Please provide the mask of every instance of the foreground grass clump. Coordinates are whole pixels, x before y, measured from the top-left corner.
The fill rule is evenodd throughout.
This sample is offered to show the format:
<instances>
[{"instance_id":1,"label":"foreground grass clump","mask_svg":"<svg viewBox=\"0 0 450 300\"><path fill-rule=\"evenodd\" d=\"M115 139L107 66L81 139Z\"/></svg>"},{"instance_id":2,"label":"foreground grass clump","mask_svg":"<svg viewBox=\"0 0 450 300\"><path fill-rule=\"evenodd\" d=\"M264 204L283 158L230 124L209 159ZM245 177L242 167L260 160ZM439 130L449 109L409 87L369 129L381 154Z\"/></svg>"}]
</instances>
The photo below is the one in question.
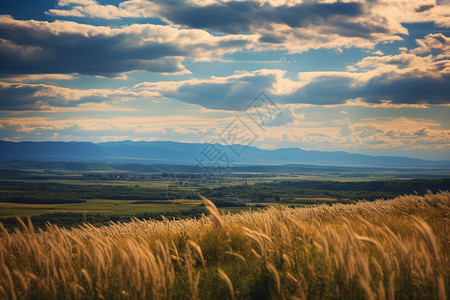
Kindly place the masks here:
<instances>
[{"instance_id":1,"label":"foreground grass clump","mask_svg":"<svg viewBox=\"0 0 450 300\"><path fill-rule=\"evenodd\" d=\"M184 220L144 221L135 220L129 223L115 223L97 228L87 224L71 230L48 224L47 230L34 230L31 224L22 224L22 229L9 234L0 224L0 299L446 299L449 292L450 280L449 256L450 252L450 192L441 192L436 194L429 193L424 196L404 196L393 199L359 203L352 205L317 206L310 208L271 208L265 211L222 216L209 200L203 199L211 215L197 219Z\"/></svg>"}]
</instances>

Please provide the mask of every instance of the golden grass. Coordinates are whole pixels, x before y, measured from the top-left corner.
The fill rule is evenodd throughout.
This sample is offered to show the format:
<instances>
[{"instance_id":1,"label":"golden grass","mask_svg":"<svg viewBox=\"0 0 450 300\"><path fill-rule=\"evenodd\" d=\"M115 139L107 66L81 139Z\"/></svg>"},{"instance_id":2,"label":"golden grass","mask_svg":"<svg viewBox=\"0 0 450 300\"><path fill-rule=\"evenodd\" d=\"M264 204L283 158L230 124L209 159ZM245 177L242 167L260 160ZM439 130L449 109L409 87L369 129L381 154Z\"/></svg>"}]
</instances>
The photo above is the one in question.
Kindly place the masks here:
<instances>
[{"instance_id":1,"label":"golden grass","mask_svg":"<svg viewBox=\"0 0 450 300\"><path fill-rule=\"evenodd\" d=\"M0 223L0 299L410 299L446 299L449 293L450 213L450 192L441 192L436 194L402 196L394 199L359 203L352 205L323 205L307 208L270 207L269 210L222 216L209 199L203 199L211 215L197 219L152 221L134 220L128 223L112 223L108 226L96 227L86 224L74 229L66 229L49 224L46 230L35 230L30 222L21 224L22 228L10 234Z\"/></svg>"}]
</instances>

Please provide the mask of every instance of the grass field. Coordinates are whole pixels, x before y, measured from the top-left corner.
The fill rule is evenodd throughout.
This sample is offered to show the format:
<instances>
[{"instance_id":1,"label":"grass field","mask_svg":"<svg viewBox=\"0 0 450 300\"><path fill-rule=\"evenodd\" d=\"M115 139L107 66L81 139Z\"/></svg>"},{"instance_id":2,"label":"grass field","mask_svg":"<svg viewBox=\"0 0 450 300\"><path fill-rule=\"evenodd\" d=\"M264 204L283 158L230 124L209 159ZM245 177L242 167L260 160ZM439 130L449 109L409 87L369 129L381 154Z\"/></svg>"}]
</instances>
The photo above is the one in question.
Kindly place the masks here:
<instances>
[{"instance_id":1,"label":"grass field","mask_svg":"<svg viewBox=\"0 0 450 300\"><path fill-rule=\"evenodd\" d=\"M134 200L116 200L92 199L82 203L48 204L33 204L11 203L0 202L0 217L23 216L29 216L38 215L46 213L63 213L67 212L78 213L101 214L116 215L131 215L148 212L149 213L159 213L163 214L172 211L178 211L200 205L202 201L190 200L181 200L167 201L167 204L154 203L133 204Z\"/></svg>"},{"instance_id":2,"label":"grass field","mask_svg":"<svg viewBox=\"0 0 450 300\"><path fill-rule=\"evenodd\" d=\"M144 213L157 213L164 214L168 212L173 212L187 210L194 207L198 207L202 204L202 200L182 199L176 199L159 203L143 203L135 204L136 200L122 200L100 199L89 199L82 203L46 204L34 204L14 203L0 202L0 218L15 217L35 216L47 213L78 213L112 215L132 215ZM221 212L225 214L229 212L233 214L243 211L248 211L258 203L249 203L247 207L230 207L220 208ZM312 200L331 201L335 199L331 198L298 198L301 200ZM275 206L281 206L284 204L276 203L267 203L257 204L264 207ZM308 206L308 204L293 204L289 206L301 207Z\"/></svg>"},{"instance_id":3,"label":"grass field","mask_svg":"<svg viewBox=\"0 0 450 300\"><path fill-rule=\"evenodd\" d=\"M195 207L200 207L203 201L187 199L176 199L172 201L167 201L167 204L154 203L133 204L134 200L114 200L95 199L88 200L84 203L60 204L25 204L0 202L0 223L2 218L34 216L51 213L73 213L96 214L112 216L131 216L144 213L157 213L163 215L172 212L179 212L186 211ZM220 208L221 214L234 214L246 211L254 211L264 207L276 206L280 207L283 204L275 203L271 203L257 204L262 207L255 207L256 203L252 203L245 207L228 207ZM295 204L290 206L303 207L308 205Z\"/></svg>"},{"instance_id":4,"label":"grass field","mask_svg":"<svg viewBox=\"0 0 450 300\"><path fill-rule=\"evenodd\" d=\"M51 183L62 184L85 185L106 185L104 186L113 185L118 185L133 186L138 185L139 187L158 188L167 188L169 184L174 184L170 181L135 181L111 180L86 180L84 177L79 179L0 179L0 184L6 182L29 183L38 183L46 184Z\"/></svg>"},{"instance_id":5,"label":"grass field","mask_svg":"<svg viewBox=\"0 0 450 300\"><path fill-rule=\"evenodd\" d=\"M267 210L223 216L209 200L204 200L210 216L197 219L170 221L135 221L127 223L112 223L107 226L96 227L86 225L68 230L51 224L44 230L35 231L31 224L22 223L22 229L11 233L0 227L0 299L289 299L445 299L449 296L450 276L450 195L447 191L434 194L403 196L394 199L352 204L323 205L306 208L271 207Z\"/></svg>"}]
</instances>

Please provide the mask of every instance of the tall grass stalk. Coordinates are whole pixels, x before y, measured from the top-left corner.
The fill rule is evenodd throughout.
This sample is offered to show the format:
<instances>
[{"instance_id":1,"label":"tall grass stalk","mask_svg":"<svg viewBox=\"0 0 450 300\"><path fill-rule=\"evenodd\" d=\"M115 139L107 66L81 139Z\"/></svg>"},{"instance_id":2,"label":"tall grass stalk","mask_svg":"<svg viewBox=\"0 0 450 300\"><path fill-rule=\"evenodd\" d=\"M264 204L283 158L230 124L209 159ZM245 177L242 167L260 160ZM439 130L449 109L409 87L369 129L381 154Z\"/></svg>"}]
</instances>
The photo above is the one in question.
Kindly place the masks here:
<instances>
[{"instance_id":1,"label":"tall grass stalk","mask_svg":"<svg viewBox=\"0 0 450 300\"><path fill-rule=\"evenodd\" d=\"M345 205L339 204L331 206L323 205L305 208L272 207L263 211L256 211L233 215L222 215L210 200L203 198L210 215L198 219L153 221L136 219L128 223L113 223L100 227L84 224L71 230L48 224L46 230L35 229L29 220L20 222L20 227L9 233L0 222L0 299L247 299L448 299L450 279L449 255L450 251L450 193L444 191L436 194L402 196L391 200L382 200Z\"/></svg>"}]
</instances>

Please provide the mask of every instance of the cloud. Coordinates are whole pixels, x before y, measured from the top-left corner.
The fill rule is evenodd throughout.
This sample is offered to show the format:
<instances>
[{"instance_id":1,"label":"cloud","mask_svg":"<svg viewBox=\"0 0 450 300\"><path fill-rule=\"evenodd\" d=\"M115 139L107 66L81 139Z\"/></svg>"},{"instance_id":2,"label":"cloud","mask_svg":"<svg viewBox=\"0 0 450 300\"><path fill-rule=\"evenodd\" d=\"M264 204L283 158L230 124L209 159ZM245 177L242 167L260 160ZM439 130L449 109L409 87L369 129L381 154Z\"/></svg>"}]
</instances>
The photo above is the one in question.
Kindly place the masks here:
<instances>
[{"instance_id":1,"label":"cloud","mask_svg":"<svg viewBox=\"0 0 450 300\"><path fill-rule=\"evenodd\" d=\"M420 23L429 22L434 24L439 27L450 27L450 4L448 1L422 0L382 0L372 2L371 8L372 14L382 15L389 20L395 20L401 23Z\"/></svg>"},{"instance_id":2,"label":"cloud","mask_svg":"<svg viewBox=\"0 0 450 300\"><path fill-rule=\"evenodd\" d=\"M275 115L267 115L267 116L264 120L263 124L259 124L261 125L269 127L292 126L298 126L300 125L300 121L304 119L306 114L302 113L296 113L294 108L291 106L285 106L281 111L281 112Z\"/></svg>"},{"instance_id":3,"label":"cloud","mask_svg":"<svg viewBox=\"0 0 450 300\"><path fill-rule=\"evenodd\" d=\"M181 29L169 26L146 24L137 24L115 28L104 26L95 26L66 21L55 21L50 23L42 21L26 21L16 20L9 16L0 16L0 76L8 76L22 74L37 74L50 73L72 74L74 73L112 77L124 72L139 70L164 73L186 73L190 72L182 65L183 59L188 58L203 60L219 58L226 53L234 52L249 46L252 42L252 37L239 35L219 36L214 36L204 31L195 29Z\"/></svg>"},{"instance_id":4,"label":"cloud","mask_svg":"<svg viewBox=\"0 0 450 300\"><path fill-rule=\"evenodd\" d=\"M327 3L292 3L277 4L268 2L264 3L257 1L204 1L152 1L132 0L122 2L118 6L110 5L102 5L95 1L58 1L58 9L50 9L47 14L58 16L85 17L91 18L114 19L132 17L161 17L174 24L183 25L193 28L209 29L217 32L236 33L250 32L256 26L265 26L272 23L277 24L285 24L291 27L304 27L310 25L318 25L328 21L337 16L350 17L357 17L363 14L363 7L361 3L355 2L345 3L341 2Z\"/></svg>"},{"instance_id":5,"label":"cloud","mask_svg":"<svg viewBox=\"0 0 450 300\"><path fill-rule=\"evenodd\" d=\"M402 104L415 105L438 104L447 104L450 91L450 60L439 55L420 56L410 53L402 53L397 55L375 56L366 57L349 68L349 72L309 72L299 74L299 88L293 93L278 96L285 102L297 102L317 104L337 104L348 103L355 99L359 99L363 102L384 105L395 105Z\"/></svg>"},{"instance_id":6,"label":"cloud","mask_svg":"<svg viewBox=\"0 0 450 300\"><path fill-rule=\"evenodd\" d=\"M63 16L111 19L131 17L159 18L174 26L180 26L205 30L223 35L236 34L253 35L257 37L258 43L254 45L254 50L287 50L297 53L320 48L348 48L352 47L371 48L378 43L402 40L399 34L408 34L408 30L401 24L409 22L424 22L424 18L439 25L449 22L448 15L440 12L449 8L445 5L437 5L434 0L354 1L236 1L215 1L161 0L146 1L140 0L123 1L117 6L99 4L95 1L78 2L74 1L60 1L58 9L52 9L47 13L58 16Z\"/></svg>"},{"instance_id":7,"label":"cloud","mask_svg":"<svg viewBox=\"0 0 450 300\"><path fill-rule=\"evenodd\" d=\"M380 129L379 129L375 126L365 126L367 127L358 128L356 129L357 133L357 135L361 138L365 138L377 135L378 134L384 134L384 131Z\"/></svg>"},{"instance_id":8,"label":"cloud","mask_svg":"<svg viewBox=\"0 0 450 300\"><path fill-rule=\"evenodd\" d=\"M308 103L322 105L344 104L353 98L361 98L363 102L381 104L385 103L396 104L444 104L448 103L447 95L450 95L450 76L444 75L437 78L433 75L417 77L412 74L403 75L392 78L390 73L372 77L366 82L359 82L357 78L352 78L345 76L340 77L322 76L316 78L306 85L290 95L281 95L277 98L286 103Z\"/></svg>"},{"instance_id":9,"label":"cloud","mask_svg":"<svg viewBox=\"0 0 450 300\"><path fill-rule=\"evenodd\" d=\"M444 34L440 33L437 33L433 34L428 34L424 39L420 39L416 40L416 43L420 46L416 48L411 50L411 53L417 54L421 54L430 52L435 49L437 49L444 52L445 53L449 53L450 51L450 38L446 37Z\"/></svg>"},{"instance_id":10,"label":"cloud","mask_svg":"<svg viewBox=\"0 0 450 300\"><path fill-rule=\"evenodd\" d=\"M192 5L184 1L162 1L158 3L161 7L160 12L166 19L175 24L185 25L194 28L200 28L229 33L233 33L252 32L256 26L261 26L266 27L270 24L283 24L292 28L303 27L314 25L320 25L327 22L333 23L334 18L342 17L345 18L357 17L362 15L362 5L359 3L344 3L340 2L330 3L305 3L289 6L285 5L277 6L273 6L269 4L262 5L256 1L248 1L242 2L234 1L217 3L209 5L201 6Z\"/></svg>"},{"instance_id":11,"label":"cloud","mask_svg":"<svg viewBox=\"0 0 450 300\"><path fill-rule=\"evenodd\" d=\"M341 135L345 137L348 137L353 135L355 130L354 129L350 122L346 122L339 132L340 132Z\"/></svg>"},{"instance_id":12,"label":"cloud","mask_svg":"<svg viewBox=\"0 0 450 300\"><path fill-rule=\"evenodd\" d=\"M354 152L373 150L378 156L382 153L404 155L405 151L426 151L431 154L429 158L436 159L435 153L445 158L443 153L450 150L450 130L445 129L445 125L430 119L397 117L376 117L350 121L350 119L331 119L316 121L304 120L279 126L266 126L264 133L255 141L255 145L273 149L283 147L298 147L310 149L318 149L330 151L343 150ZM127 139L136 140L174 140L186 142L220 142L219 135L234 117L220 118L179 114L168 116L141 116L131 113L126 116L111 116L87 118L83 116L66 118L62 119L54 116L39 117L17 116L13 118L1 118L0 123L0 139L6 138L14 140L77 140L106 141L116 139L123 140ZM316 111L320 116L327 108L319 107ZM283 106L285 112L290 110L288 106ZM250 124L251 120L243 119Z\"/></svg>"},{"instance_id":13,"label":"cloud","mask_svg":"<svg viewBox=\"0 0 450 300\"><path fill-rule=\"evenodd\" d=\"M275 101L282 104L345 105L361 105L387 107L417 106L425 107L429 104L449 104L448 96L450 92L450 61L430 55L424 57L409 53L402 53L397 55L377 56L366 57L352 66L351 71L343 72L301 72L297 81L292 80L285 77L285 71L274 69L263 69L251 72L245 72L223 77L213 77L202 80L188 80L172 82L146 82L136 85L134 89L150 91L164 97L200 105L206 108L222 110L243 110L255 96L264 90Z\"/></svg>"},{"instance_id":14,"label":"cloud","mask_svg":"<svg viewBox=\"0 0 450 300\"><path fill-rule=\"evenodd\" d=\"M160 82L146 82L136 85L134 88L138 90L144 90L157 93L163 97L174 99L193 104L197 104L209 109L228 110L244 110L253 99L262 91L274 87L282 71L276 70L260 70L253 72L247 72L224 77L217 77L213 76L209 79L201 80L196 79L180 81Z\"/></svg>"},{"instance_id":15,"label":"cloud","mask_svg":"<svg viewBox=\"0 0 450 300\"><path fill-rule=\"evenodd\" d=\"M321 122L304 121L296 126L290 126L287 131L285 127L267 127L264 136L255 143L261 145L269 145L273 149L280 145L284 147L299 147L309 149L320 149L329 151L344 150L358 153L362 148L366 153L372 149L374 154L399 155L405 155L406 150L410 153L419 153L425 149L431 153L428 158L437 160L436 154L441 155L446 151L450 150L450 130L443 129L443 125L431 120L417 118L393 117L359 119L351 121L348 117L342 120L325 120Z\"/></svg>"},{"instance_id":16,"label":"cloud","mask_svg":"<svg viewBox=\"0 0 450 300\"><path fill-rule=\"evenodd\" d=\"M71 80L76 78L72 75L64 74L26 74L24 75L19 75L1 78L1 80L7 81L10 82L25 82L35 81L56 80Z\"/></svg>"},{"instance_id":17,"label":"cloud","mask_svg":"<svg viewBox=\"0 0 450 300\"><path fill-rule=\"evenodd\" d=\"M50 9L47 13L50 15L62 17L85 17L96 18L109 19L132 18L138 18L143 16L137 11L133 11L125 9L112 5L101 5L96 2L98 1L89 0L85 1L61 0L58 3L58 9Z\"/></svg>"},{"instance_id":18,"label":"cloud","mask_svg":"<svg viewBox=\"0 0 450 300\"><path fill-rule=\"evenodd\" d=\"M49 14L60 17L83 17L109 19L136 17L159 17L172 25L137 24L120 27L96 26L66 21L43 22L31 20L27 21L15 20L9 16L0 16L0 77L23 74L82 74L114 77L126 72L141 70L160 73L185 74L190 73L183 64L184 59L205 60L221 59L224 54L247 50L254 51L279 50L300 53L311 49L328 48L338 49L354 47L373 48L377 43L403 40L398 34L408 34L408 30L401 23L405 21L423 21L420 17L447 9L447 5L438 5L433 0L389 1L352 1L348 2L334 1L319 2L259 1L153 1L133 0L121 2L118 6L100 4L96 1L60 0L57 9L49 10ZM428 35L414 54L432 47L438 47L437 43L443 36ZM182 29L187 26L194 29Z\"/></svg>"},{"instance_id":19,"label":"cloud","mask_svg":"<svg viewBox=\"0 0 450 300\"><path fill-rule=\"evenodd\" d=\"M143 82L131 88L107 89L74 89L39 83L0 82L0 110L51 110L55 107L74 107L89 103L104 103L143 99L159 99L159 102L171 99L198 105L207 109L222 111L243 111L260 92L264 91L278 104L290 104L291 109L285 107L280 117L273 120L266 120L270 126L279 126L288 124L303 117L292 109L295 105L354 106L379 107L424 107L428 104L447 104L449 88L447 75L441 75L436 70L436 66L419 72L420 66L430 60L419 60L401 57L376 57L366 60L362 60L360 66L366 72L300 72L298 81L287 79L284 71L275 69L263 69L251 72L239 72L233 75L220 77L214 76L207 79L194 79L174 81ZM385 70L387 64L395 67Z\"/></svg>"},{"instance_id":20,"label":"cloud","mask_svg":"<svg viewBox=\"0 0 450 300\"><path fill-rule=\"evenodd\" d=\"M418 130L413 134L416 136L421 137L425 137L429 136L428 130L427 128L423 128L419 130Z\"/></svg>"},{"instance_id":21,"label":"cloud","mask_svg":"<svg viewBox=\"0 0 450 300\"><path fill-rule=\"evenodd\" d=\"M344 102L346 103L339 105L342 106L355 106L371 108L420 108L422 109L429 108L429 105L425 103L418 104L402 103L394 103L390 100L381 100L377 103L372 103L364 102L361 98L358 98L354 99L349 99ZM340 113L348 113L347 111L343 111Z\"/></svg>"},{"instance_id":22,"label":"cloud","mask_svg":"<svg viewBox=\"0 0 450 300\"><path fill-rule=\"evenodd\" d=\"M413 119L402 117L400 118L372 118L362 119L354 123L347 120L341 129L338 135L334 137L330 135L328 137L330 143L347 145L347 147L358 148L395 149L406 149L410 150L417 149L430 149L436 148L449 150L450 130L440 129L437 123L429 120L419 119Z\"/></svg>"},{"instance_id":23,"label":"cloud","mask_svg":"<svg viewBox=\"0 0 450 300\"><path fill-rule=\"evenodd\" d=\"M148 98L153 96L153 94L145 91L141 92L136 92L129 90L119 89L115 90L111 89L88 89L84 90L67 88L44 84L12 83L0 82L0 110L13 111L41 110L50 111L57 107L74 107L89 103L116 102L122 102L130 99L143 98Z\"/></svg>"},{"instance_id":24,"label":"cloud","mask_svg":"<svg viewBox=\"0 0 450 300\"><path fill-rule=\"evenodd\" d=\"M55 119L51 117L25 117L7 118L0 120L0 139L7 137L19 140L90 140L99 141L110 140L109 136L124 137L120 140L128 139L139 140L173 140L189 142L210 142L213 138L217 138L218 134L222 131L224 126L220 122L223 120L207 120L185 115L175 115L177 116L154 117L119 116L115 117L99 118L77 118Z\"/></svg>"}]
</instances>

